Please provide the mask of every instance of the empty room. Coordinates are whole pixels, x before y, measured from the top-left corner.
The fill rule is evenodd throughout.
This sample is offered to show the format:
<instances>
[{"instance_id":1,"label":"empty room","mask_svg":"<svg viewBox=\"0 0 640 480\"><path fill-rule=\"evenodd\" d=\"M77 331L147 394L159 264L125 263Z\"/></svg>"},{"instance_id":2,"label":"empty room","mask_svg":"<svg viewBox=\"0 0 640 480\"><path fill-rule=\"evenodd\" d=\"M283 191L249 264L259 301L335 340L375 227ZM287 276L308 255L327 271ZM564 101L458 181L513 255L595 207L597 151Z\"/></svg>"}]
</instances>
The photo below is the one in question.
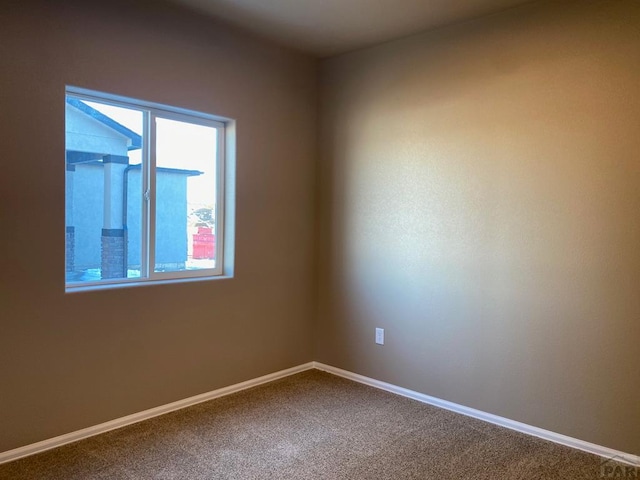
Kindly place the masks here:
<instances>
[{"instance_id":1,"label":"empty room","mask_svg":"<svg viewBox=\"0 0 640 480\"><path fill-rule=\"evenodd\" d=\"M0 293L0 479L529 479L640 478L640 0L131 0L26 0L5 2L0 9L1 254Z\"/></svg>"}]
</instances>

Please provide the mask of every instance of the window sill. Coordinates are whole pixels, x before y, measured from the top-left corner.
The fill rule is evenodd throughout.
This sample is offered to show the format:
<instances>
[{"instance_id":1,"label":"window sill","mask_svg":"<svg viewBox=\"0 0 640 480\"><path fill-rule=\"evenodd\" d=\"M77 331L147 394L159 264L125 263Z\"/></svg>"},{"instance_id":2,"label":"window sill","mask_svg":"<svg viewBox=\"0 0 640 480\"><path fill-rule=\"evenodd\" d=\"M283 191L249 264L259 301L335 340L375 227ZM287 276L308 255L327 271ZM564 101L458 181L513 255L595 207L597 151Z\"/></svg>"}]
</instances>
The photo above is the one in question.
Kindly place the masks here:
<instances>
[{"instance_id":1,"label":"window sill","mask_svg":"<svg viewBox=\"0 0 640 480\"><path fill-rule=\"evenodd\" d=\"M67 285L65 288L65 293L72 293L115 289L147 286L173 284L200 282L202 282L233 279L233 275L218 275L214 276L193 277L169 279L145 280L135 280L123 282L86 285L79 284L75 285Z\"/></svg>"}]
</instances>

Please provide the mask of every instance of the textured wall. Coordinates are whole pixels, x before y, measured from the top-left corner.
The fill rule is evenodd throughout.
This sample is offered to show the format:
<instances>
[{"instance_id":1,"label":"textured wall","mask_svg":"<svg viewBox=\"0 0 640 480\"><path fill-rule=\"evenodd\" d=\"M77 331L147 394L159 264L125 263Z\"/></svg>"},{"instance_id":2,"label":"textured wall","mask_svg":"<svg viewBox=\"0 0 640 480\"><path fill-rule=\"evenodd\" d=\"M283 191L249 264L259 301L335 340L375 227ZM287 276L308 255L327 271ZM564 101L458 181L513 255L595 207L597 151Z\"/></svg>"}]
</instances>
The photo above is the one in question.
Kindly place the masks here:
<instances>
[{"instance_id":1,"label":"textured wall","mask_svg":"<svg viewBox=\"0 0 640 480\"><path fill-rule=\"evenodd\" d=\"M0 452L313 360L310 328L314 305L314 213L316 110L316 63L311 59L269 46L209 21L154 2L115 2L11 2L0 14L0 135L2 172L0 193L2 266L0 279ZM234 279L64 294L65 139L65 84L73 85L226 116L237 120L236 262Z\"/></svg>"},{"instance_id":2,"label":"textured wall","mask_svg":"<svg viewBox=\"0 0 640 480\"><path fill-rule=\"evenodd\" d=\"M579 1L536 3L493 16L323 61L321 83L321 160L320 315L316 326L317 360L444 399L627 452L640 453L640 170L640 1ZM374 345L374 327L386 328L386 346Z\"/></svg>"}]
</instances>

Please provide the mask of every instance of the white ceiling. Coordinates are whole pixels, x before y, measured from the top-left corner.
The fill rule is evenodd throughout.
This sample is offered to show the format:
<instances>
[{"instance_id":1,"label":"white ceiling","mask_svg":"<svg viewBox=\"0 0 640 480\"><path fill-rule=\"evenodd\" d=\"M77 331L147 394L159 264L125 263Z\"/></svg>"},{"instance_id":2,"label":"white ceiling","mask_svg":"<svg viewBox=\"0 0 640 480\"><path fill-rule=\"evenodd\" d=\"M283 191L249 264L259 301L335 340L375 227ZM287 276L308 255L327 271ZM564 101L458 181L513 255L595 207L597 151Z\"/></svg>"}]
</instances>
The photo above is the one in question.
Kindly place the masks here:
<instances>
[{"instance_id":1,"label":"white ceiling","mask_svg":"<svg viewBox=\"0 0 640 480\"><path fill-rule=\"evenodd\" d=\"M531 1L527 0L171 0L203 13L208 14L282 44L322 57L334 55L398 38L441 26L467 20L489 14Z\"/></svg>"}]
</instances>

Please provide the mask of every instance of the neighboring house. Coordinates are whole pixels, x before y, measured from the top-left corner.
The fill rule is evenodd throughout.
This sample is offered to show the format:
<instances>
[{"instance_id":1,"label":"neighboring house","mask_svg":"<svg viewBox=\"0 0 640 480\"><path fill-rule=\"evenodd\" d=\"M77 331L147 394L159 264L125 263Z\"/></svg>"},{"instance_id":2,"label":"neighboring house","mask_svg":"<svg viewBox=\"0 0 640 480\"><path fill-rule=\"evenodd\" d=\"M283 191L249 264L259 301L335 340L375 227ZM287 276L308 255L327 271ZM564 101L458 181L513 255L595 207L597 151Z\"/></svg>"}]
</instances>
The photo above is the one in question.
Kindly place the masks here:
<instances>
[{"instance_id":1,"label":"neighboring house","mask_svg":"<svg viewBox=\"0 0 640 480\"><path fill-rule=\"evenodd\" d=\"M130 152L142 149L141 136L80 100L68 97L66 108L66 243L66 268L68 280L87 280L87 270L99 270L99 278L119 278L137 275L141 264L142 176L140 163L131 164ZM187 178L203 173L198 171L164 168L157 168L156 187L159 193L156 208L156 270L184 269L188 257L187 202Z\"/></svg>"}]
</instances>

